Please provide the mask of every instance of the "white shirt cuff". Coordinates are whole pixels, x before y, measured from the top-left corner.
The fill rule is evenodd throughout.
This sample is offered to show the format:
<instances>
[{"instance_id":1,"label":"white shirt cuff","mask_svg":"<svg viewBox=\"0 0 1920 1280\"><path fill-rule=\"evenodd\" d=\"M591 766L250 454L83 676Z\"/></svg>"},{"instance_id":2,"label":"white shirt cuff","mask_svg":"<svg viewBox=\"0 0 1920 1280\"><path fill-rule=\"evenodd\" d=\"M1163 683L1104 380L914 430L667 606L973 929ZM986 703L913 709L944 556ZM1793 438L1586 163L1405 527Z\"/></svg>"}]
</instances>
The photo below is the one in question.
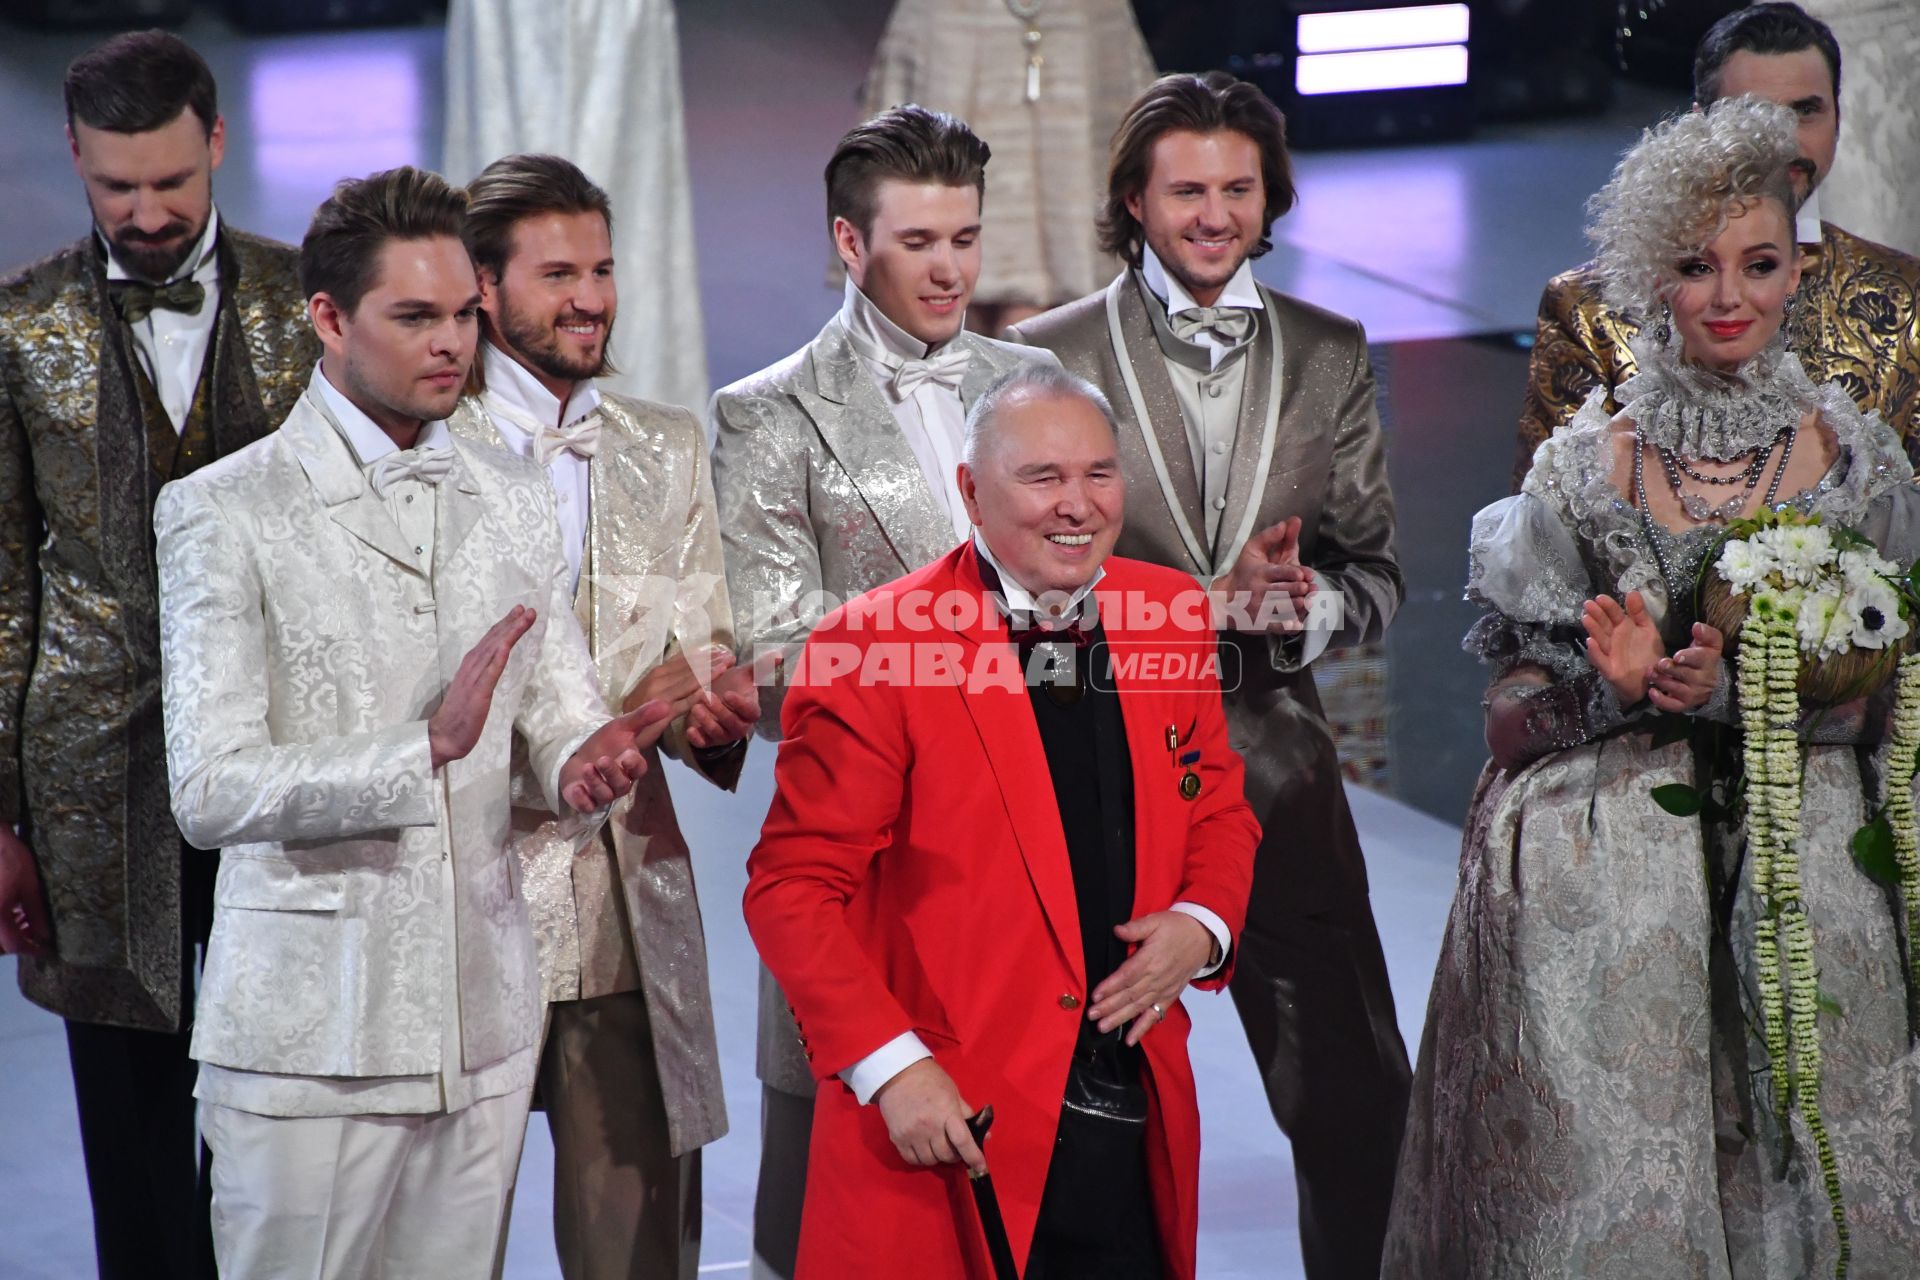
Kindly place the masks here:
<instances>
[{"instance_id":1,"label":"white shirt cuff","mask_svg":"<svg viewBox=\"0 0 1920 1280\"><path fill-rule=\"evenodd\" d=\"M915 1033L909 1031L896 1037L851 1066L838 1073L840 1079L854 1092L858 1103L865 1106L879 1089L908 1066L933 1055Z\"/></svg>"},{"instance_id":2,"label":"white shirt cuff","mask_svg":"<svg viewBox=\"0 0 1920 1280\"><path fill-rule=\"evenodd\" d=\"M1332 639L1344 623L1344 595L1337 590L1316 587L1305 599L1303 606L1307 626L1301 634L1302 648L1298 666L1303 670L1326 651Z\"/></svg>"},{"instance_id":3,"label":"white shirt cuff","mask_svg":"<svg viewBox=\"0 0 1920 1280\"><path fill-rule=\"evenodd\" d=\"M1216 972L1224 964L1231 947L1231 937L1225 922L1213 911L1199 904L1183 901L1172 904L1170 910L1191 916L1207 928L1219 946L1219 960L1202 966L1191 980L1201 980Z\"/></svg>"}]
</instances>

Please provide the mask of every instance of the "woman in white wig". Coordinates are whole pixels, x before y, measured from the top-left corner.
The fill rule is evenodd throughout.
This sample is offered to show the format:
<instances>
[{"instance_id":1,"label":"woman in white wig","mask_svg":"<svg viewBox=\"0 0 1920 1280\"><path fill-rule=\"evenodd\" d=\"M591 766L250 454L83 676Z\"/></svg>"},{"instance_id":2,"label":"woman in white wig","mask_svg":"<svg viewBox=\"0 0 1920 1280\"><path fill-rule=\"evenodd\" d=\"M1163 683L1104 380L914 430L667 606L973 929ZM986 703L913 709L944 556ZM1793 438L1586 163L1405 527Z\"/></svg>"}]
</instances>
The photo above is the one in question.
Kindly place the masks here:
<instances>
[{"instance_id":1,"label":"woman in white wig","mask_svg":"<svg viewBox=\"0 0 1920 1280\"><path fill-rule=\"evenodd\" d=\"M1913 1128L1915 1076L1901 895L1856 864L1850 844L1877 806L1875 747L1885 735L1892 688L1805 716L1766 766L1775 826L1748 823L1745 799L1728 785L1743 759L1742 717L1768 700L1739 694L1735 645L1700 619L1700 589L1732 521L1787 508L1863 534L1903 567L1920 554L1920 495L1895 435L1835 386L1812 386L1781 335L1800 274L1794 232L1796 148L1788 109L1742 97L1670 120L1645 134L1589 208L1609 302L1646 322L1638 368L1610 417L1600 392L1538 451L1520 495L1485 508L1473 521L1468 597L1486 611L1465 641L1492 669L1485 707L1490 760L1467 820L1460 879L1430 999L1384 1272L1406 1280L1548 1277L1739 1280L1920 1275L1920 1153ZM1773 855L1750 856L1789 820L1790 792L1799 793L1798 895L1768 881ZM1812 957L1778 929L1780 901L1803 914ZM1890 634L1901 626L1888 586L1890 617L1866 610ZM1782 966L1800 977L1783 1001Z\"/></svg>"}]
</instances>

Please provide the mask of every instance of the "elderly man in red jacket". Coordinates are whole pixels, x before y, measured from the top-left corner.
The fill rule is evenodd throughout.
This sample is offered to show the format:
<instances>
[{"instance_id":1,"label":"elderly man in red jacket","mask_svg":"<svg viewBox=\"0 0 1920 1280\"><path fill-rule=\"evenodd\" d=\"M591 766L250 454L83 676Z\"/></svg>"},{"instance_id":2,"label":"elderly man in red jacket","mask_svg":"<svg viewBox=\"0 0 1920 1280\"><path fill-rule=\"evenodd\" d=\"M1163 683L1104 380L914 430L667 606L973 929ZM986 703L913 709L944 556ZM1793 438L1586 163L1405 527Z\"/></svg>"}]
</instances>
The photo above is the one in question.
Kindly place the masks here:
<instances>
[{"instance_id":1,"label":"elderly man in red jacket","mask_svg":"<svg viewBox=\"0 0 1920 1280\"><path fill-rule=\"evenodd\" d=\"M1026 367L1005 375L971 410L959 480L975 537L935 563L851 602L816 628L791 676L772 808L751 861L745 915L763 956L794 1008L819 1089L797 1277L957 1279L992 1275L965 1173L991 1169L1016 1264L1028 1280L1187 1278L1195 1273L1199 1131L1182 995L1190 983L1216 989L1225 981L1247 901L1258 826L1242 794L1242 764L1229 745L1220 700L1221 659L1205 595L1187 574L1109 556L1122 521L1124 486L1109 406L1091 385L1053 368ZM964 1120L989 1104L997 1117L985 1152L973 1143Z\"/></svg>"}]
</instances>

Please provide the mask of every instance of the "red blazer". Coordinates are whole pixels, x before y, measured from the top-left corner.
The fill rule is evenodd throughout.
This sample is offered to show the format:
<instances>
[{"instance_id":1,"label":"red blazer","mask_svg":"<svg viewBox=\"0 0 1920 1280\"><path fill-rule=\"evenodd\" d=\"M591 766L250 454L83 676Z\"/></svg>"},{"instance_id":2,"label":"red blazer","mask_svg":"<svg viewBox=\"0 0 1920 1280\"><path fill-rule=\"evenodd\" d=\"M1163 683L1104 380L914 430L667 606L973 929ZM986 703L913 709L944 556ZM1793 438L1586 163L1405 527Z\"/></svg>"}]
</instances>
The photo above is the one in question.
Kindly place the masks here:
<instances>
[{"instance_id":1,"label":"red blazer","mask_svg":"<svg viewBox=\"0 0 1920 1280\"><path fill-rule=\"evenodd\" d=\"M975 552L967 546L848 605L817 626L790 679L772 807L750 862L744 913L759 950L795 1010L818 1091L796 1280L982 1280L991 1274L963 1167L914 1168L897 1156L877 1106L861 1106L835 1075L906 1031L917 1032L974 1108L992 1103L997 1118L985 1151L1017 1259L1023 1269L1036 1222L1072 1049L1089 999L1069 860L1046 760L1014 650L997 615L985 608ZM1259 828L1242 794L1242 763L1229 745L1216 674L1180 671L1219 651L1202 617L1182 618L1167 607L1194 588L1190 576L1143 563L1111 558L1097 597L1117 662L1137 664L1116 674L1134 774L1137 916L1189 900L1217 912L1236 938L1244 919ZM1169 1275L1195 1275L1199 1120L1186 1044L1191 1021L1178 1004L1143 1038L1150 1096L1149 1174ZM1180 757L1197 751L1198 797L1182 798ZM952 613L925 604L942 598L968 602ZM1200 986L1217 989L1228 977L1225 967Z\"/></svg>"}]
</instances>

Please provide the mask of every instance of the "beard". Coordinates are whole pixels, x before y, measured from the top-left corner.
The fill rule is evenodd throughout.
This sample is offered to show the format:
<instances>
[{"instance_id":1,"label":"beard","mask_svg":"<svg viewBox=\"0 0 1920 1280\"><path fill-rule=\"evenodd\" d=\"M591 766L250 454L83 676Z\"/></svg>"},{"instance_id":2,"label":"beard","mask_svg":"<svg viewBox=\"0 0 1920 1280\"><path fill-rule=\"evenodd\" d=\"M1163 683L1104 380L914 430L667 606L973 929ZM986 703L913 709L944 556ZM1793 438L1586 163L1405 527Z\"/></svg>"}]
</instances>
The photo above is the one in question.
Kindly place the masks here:
<instances>
[{"instance_id":1,"label":"beard","mask_svg":"<svg viewBox=\"0 0 1920 1280\"><path fill-rule=\"evenodd\" d=\"M573 355L564 350L557 331L559 325L577 318L574 313L550 320L530 316L519 311L503 290L498 325L500 341L540 372L550 377L571 382L580 382L609 372L606 355L613 327L613 315L606 316L598 350L590 354Z\"/></svg>"},{"instance_id":2,"label":"beard","mask_svg":"<svg viewBox=\"0 0 1920 1280\"><path fill-rule=\"evenodd\" d=\"M114 255L125 269L140 279L156 284L168 282L182 266L206 229L207 221L203 219L197 228L183 221L171 222L157 233L146 233L130 226L121 228L110 240Z\"/></svg>"}]
</instances>

